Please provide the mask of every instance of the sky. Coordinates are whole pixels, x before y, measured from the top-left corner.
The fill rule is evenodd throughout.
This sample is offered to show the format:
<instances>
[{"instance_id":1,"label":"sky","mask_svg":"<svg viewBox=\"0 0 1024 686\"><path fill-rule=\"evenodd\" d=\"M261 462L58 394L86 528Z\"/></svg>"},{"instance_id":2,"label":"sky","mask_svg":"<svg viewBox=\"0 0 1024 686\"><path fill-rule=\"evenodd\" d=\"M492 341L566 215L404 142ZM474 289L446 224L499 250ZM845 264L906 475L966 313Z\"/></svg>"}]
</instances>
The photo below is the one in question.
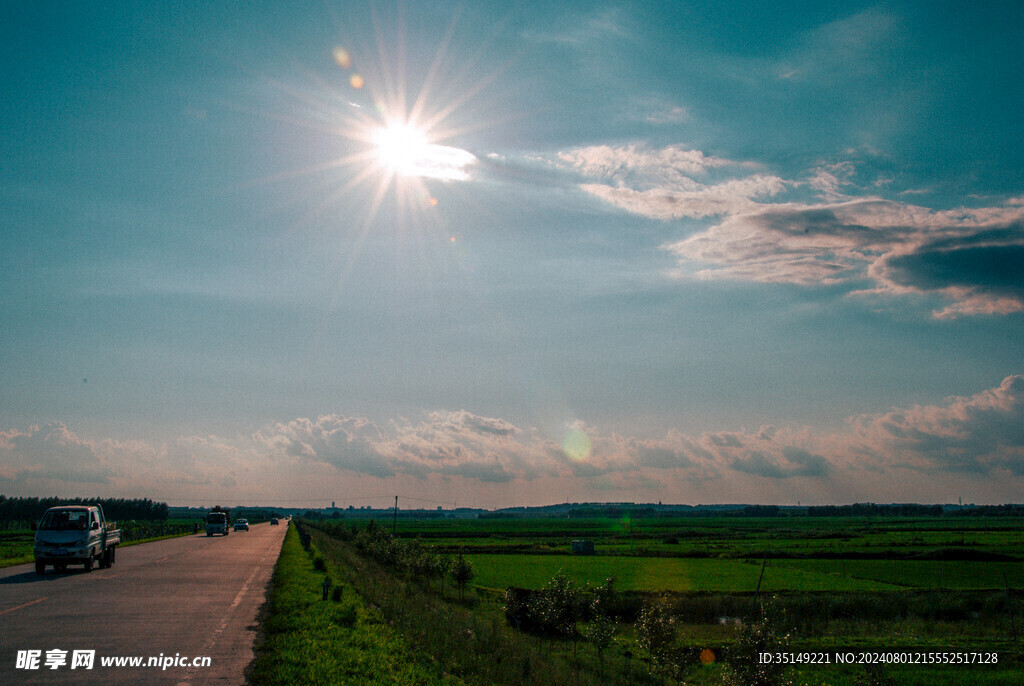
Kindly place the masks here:
<instances>
[{"instance_id":1,"label":"sky","mask_svg":"<svg viewBox=\"0 0 1024 686\"><path fill-rule=\"evenodd\" d=\"M401 507L500 507L586 501L687 503L1020 502L1024 478L1024 64L1021 3L884 2L322 2L5 2L0 19L0 493L11 496L147 497L177 505L387 506L399 495Z\"/></svg>"}]
</instances>

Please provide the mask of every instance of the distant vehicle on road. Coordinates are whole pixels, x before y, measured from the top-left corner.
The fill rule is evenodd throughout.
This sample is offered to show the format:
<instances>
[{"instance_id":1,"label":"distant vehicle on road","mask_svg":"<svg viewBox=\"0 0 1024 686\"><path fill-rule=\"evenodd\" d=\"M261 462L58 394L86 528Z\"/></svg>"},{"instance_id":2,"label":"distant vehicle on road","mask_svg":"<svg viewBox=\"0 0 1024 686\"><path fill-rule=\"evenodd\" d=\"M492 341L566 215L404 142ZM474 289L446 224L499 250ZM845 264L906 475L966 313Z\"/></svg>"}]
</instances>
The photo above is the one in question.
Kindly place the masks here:
<instances>
[{"instance_id":1,"label":"distant vehicle on road","mask_svg":"<svg viewBox=\"0 0 1024 686\"><path fill-rule=\"evenodd\" d=\"M231 522L228 510L216 507L207 515L206 522L206 536L212 536L215 534L221 534L225 536L229 534Z\"/></svg>"},{"instance_id":2,"label":"distant vehicle on road","mask_svg":"<svg viewBox=\"0 0 1024 686\"><path fill-rule=\"evenodd\" d=\"M101 505L91 506L57 506L46 511L36 528L34 548L35 570L37 574L43 574L47 565L51 565L58 571L62 571L70 564L82 564L86 572L91 571L95 562L105 569L115 563L115 551L121 537L121 532L105 519Z\"/></svg>"},{"instance_id":3,"label":"distant vehicle on road","mask_svg":"<svg viewBox=\"0 0 1024 686\"><path fill-rule=\"evenodd\" d=\"M270 520L270 524L273 525L279 525L279 521L277 518L273 518Z\"/></svg>"},{"instance_id":4,"label":"distant vehicle on road","mask_svg":"<svg viewBox=\"0 0 1024 686\"><path fill-rule=\"evenodd\" d=\"M234 524L234 530L237 531L242 531L240 530L249 531L249 525L246 519L242 518L237 520Z\"/></svg>"}]
</instances>

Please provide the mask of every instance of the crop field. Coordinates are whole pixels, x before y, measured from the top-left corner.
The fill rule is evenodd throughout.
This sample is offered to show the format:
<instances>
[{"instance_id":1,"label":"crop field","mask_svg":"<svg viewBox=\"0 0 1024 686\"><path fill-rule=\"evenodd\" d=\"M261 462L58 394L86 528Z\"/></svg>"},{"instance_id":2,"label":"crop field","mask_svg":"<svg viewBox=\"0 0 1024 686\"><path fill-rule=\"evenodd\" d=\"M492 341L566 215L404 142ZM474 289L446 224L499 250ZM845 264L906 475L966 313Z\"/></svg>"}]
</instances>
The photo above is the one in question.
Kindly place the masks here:
<instances>
[{"instance_id":1,"label":"crop field","mask_svg":"<svg viewBox=\"0 0 1024 686\"><path fill-rule=\"evenodd\" d=\"M454 631L472 638L486 625L491 643L515 647L517 663L562 671L550 683L723 683L751 636L746 627L772 626L776 637L758 648L808 650L835 647L987 650L999 653L999 663L976 668L894 665L870 667L793 665L787 677L800 684L1020 684L1024 630L1024 517L943 516L925 517L717 517L441 518L376 521L344 517L309 523L326 556L383 617L419 640L427 653L447 641L433 634ZM561 591L576 598L573 624L544 627L551 608L529 621L513 616L508 588L523 606ZM613 578L614 599L603 610L613 619L612 638L602 653L591 604L608 578ZM464 589L431 571L430 558L466 560L473 571ZM662 612L672 648L657 648L650 637L650 613ZM473 684L472 670L460 670L445 648L450 670ZM592 542L595 554L573 554L573 541ZM421 620L411 608L434 603ZM486 683L503 683L489 671Z\"/></svg>"},{"instance_id":2,"label":"crop field","mask_svg":"<svg viewBox=\"0 0 1024 686\"><path fill-rule=\"evenodd\" d=\"M845 517L785 517L767 518L707 517L695 518L669 517L645 519L596 517L590 518L453 519L398 520L396 535L401 538L417 537L436 546L452 549L497 551L501 548L537 552L565 552L573 539L593 540L599 554L687 556L747 556L782 555L805 556L908 556L933 554L936 550L953 549L1013 557L1022 554L1022 523L1019 518L991 517L883 518ZM366 520L343 519L346 523L366 525Z\"/></svg>"},{"instance_id":3,"label":"crop field","mask_svg":"<svg viewBox=\"0 0 1024 686\"><path fill-rule=\"evenodd\" d=\"M580 585L600 585L607 578L614 577L619 590L652 591L701 591L748 592L756 590L760 578L762 591L821 591L898 590L901 586L888 581L832 573L827 565L811 565L806 568L801 564L766 565L762 579L762 565L750 560L609 556L534 555L469 555L476 571L475 583L482 587L501 589L511 586L538 589L561 571Z\"/></svg>"},{"instance_id":4,"label":"crop field","mask_svg":"<svg viewBox=\"0 0 1024 686\"><path fill-rule=\"evenodd\" d=\"M470 554L477 573L476 583L483 587L501 589L512 586L538 589L560 571L581 584L598 585L613 575L620 590L653 591L706 591L739 592L755 590L760 577L762 591L866 591L912 589L995 590L1024 587L1024 562L935 561L921 560L853 560L843 559L809 560L774 559L765 564L762 578L761 564L751 560L651 557L506 554Z\"/></svg>"}]
</instances>

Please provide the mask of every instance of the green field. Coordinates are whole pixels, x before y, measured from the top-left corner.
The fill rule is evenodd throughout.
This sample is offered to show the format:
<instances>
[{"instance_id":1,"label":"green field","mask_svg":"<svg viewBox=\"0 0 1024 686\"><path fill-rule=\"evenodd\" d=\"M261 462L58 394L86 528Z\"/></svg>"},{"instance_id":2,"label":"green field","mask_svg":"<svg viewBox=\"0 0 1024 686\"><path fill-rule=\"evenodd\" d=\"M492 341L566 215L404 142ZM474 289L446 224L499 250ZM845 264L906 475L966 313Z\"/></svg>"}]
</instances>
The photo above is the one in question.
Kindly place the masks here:
<instances>
[{"instance_id":1,"label":"green field","mask_svg":"<svg viewBox=\"0 0 1024 686\"><path fill-rule=\"evenodd\" d=\"M483 587L501 589L510 586L538 589L560 571L582 584L598 585L613 575L620 590L655 591L701 591L748 592L756 590L762 565L753 560L641 557L508 554L470 554L477 575L474 582ZM908 560L773 560L765 566L761 587L762 591L869 591L911 589L999 590L1024 587L1024 562L932 561Z\"/></svg>"},{"instance_id":2,"label":"green field","mask_svg":"<svg viewBox=\"0 0 1024 686\"><path fill-rule=\"evenodd\" d=\"M437 634L475 634L481 625L533 655L514 658L562 671L551 683L675 683L653 665L642 636L642 616L657 605L671 618L675 679L694 684L721 684L744 627L770 622L795 650L853 646L874 650L897 646L933 650L962 647L999 652L999 664L985 667L865 666L793 667L788 676L798 684L1021 684L1020 637L1024 630L1024 558L1020 557L1024 520L1007 517L702 517L497 519L401 519L371 525L369 521L344 518L310 524L338 567L348 569L353 585L398 626L427 646L444 644ZM507 612L510 597L537 604L538 617L553 616L540 599L558 585L553 580L564 574L579 597L574 628L566 635L537 634L519 618L514 623ZM463 596L422 572L424 555L469 559L475 573L466 590L466 612L456 621L449 608ZM593 598L593 589L614 576L615 598L608 606L614 617L615 637L602 657L593 645L585 607ZM592 540L596 555L570 554L573 540ZM412 610L429 603L440 604L440 610ZM714 656L710 664L701 664L701 652ZM480 683L506 683L492 675Z\"/></svg>"},{"instance_id":3,"label":"green field","mask_svg":"<svg viewBox=\"0 0 1024 686\"><path fill-rule=\"evenodd\" d=\"M518 555L469 555L476 571L475 583L482 587L501 589L511 586L537 589L561 571L581 585L600 585L606 578L613 577L619 590L683 592L690 591L752 592L758 588L762 565L750 560L608 556L538 555ZM765 567L761 587L762 591L857 591L897 590L901 587L893 582L831 573L827 565L779 564L774 561Z\"/></svg>"},{"instance_id":4,"label":"green field","mask_svg":"<svg viewBox=\"0 0 1024 686\"><path fill-rule=\"evenodd\" d=\"M777 571L795 569L840 579L849 579L871 583L881 583L903 588L959 590L1004 590L1008 587L1016 589L1024 588L1024 561L1012 562L901 560L838 560L775 560L771 563ZM832 590L828 587L820 590Z\"/></svg>"},{"instance_id":5,"label":"green field","mask_svg":"<svg viewBox=\"0 0 1024 686\"><path fill-rule=\"evenodd\" d=\"M452 550L460 549L499 552L504 548L520 551L568 552L569 543L575 539L594 540L599 554L728 557L778 555L797 556L899 556L927 555L943 548L1016 557L1020 555L1024 523L1021 518L956 516L936 517L780 517L764 518L742 517L692 517L666 516L640 519L630 517L458 519L452 518L398 519L396 535L400 538L419 538L430 544ZM349 526L366 526L367 519L345 518L338 520Z\"/></svg>"}]
</instances>

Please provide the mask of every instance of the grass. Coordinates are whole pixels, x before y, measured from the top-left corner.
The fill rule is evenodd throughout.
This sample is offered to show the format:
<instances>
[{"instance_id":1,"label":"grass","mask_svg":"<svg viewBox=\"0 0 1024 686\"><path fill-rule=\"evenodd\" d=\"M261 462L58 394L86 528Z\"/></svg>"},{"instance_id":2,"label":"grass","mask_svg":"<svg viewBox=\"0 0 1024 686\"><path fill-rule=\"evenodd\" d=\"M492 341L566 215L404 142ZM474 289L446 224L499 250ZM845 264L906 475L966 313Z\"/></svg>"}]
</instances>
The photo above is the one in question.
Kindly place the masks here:
<instances>
[{"instance_id":1,"label":"grass","mask_svg":"<svg viewBox=\"0 0 1024 686\"><path fill-rule=\"evenodd\" d=\"M1024 519L1017 517L944 516L940 517L689 517L681 516L618 518L600 516L587 518L431 519L399 519L397 528L399 538L420 537L424 543L448 552L568 553L571 540L585 538L595 541L599 554L634 556L701 557L744 557L760 559L764 554L800 557L886 557L899 558L930 553L941 548L1019 556ZM338 520L348 526L365 527L369 521L347 516Z\"/></svg>"},{"instance_id":2,"label":"grass","mask_svg":"<svg viewBox=\"0 0 1024 686\"><path fill-rule=\"evenodd\" d=\"M192 535L193 520L169 520L165 522L125 522L122 531L122 542L118 547L124 547L188 535ZM0 568L4 568L33 562L34 531L25 529L0 532ZM138 537L131 540L126 540L133 535Z\"/></svg>"},{"instance_id":3,"label":"grass","mask_svg":"<svg viewBox=\"0 0 1024 686\"><path fill-rule=\"evenodd\" d=\"M908 588L964 590L1003 590L1007 585L1011 588L1024 587L1024 562L1011 562L900 560L773 560L772 565L779 570L787 570L813 572L836 579L848 579L856 582L889 584Z\"/></svg>"},{"instance_id":4,"label":"grass","mask_svg":"<svg viewBox=\"0 0 1024 686\"><path fill-rule=\"evenodd\" d=\"M442 593L437 582L426 583L384 566L375 560L360 555L356 547L309 526L313 544L350 584L412 643L445 670L472 684L523 686L566 684L577 686L637 686L658 683L647 671L640 659L625 651L635 648L632 643L621 643L608 651L603 665L593 650L581 638L576 644L567 640L555 642L514 630L505 619L502 595L477 589L468 591L464 601L460 601L454 585L449 582Z\"/></svg>"},{"instance_id":5,"label":"grass","mask_svg":"<svg viewBox=\"0 0 1024 686\"><path fill-rule=\"evenodd\" d=\"M762 521L731 518L648 528L677 538L678 544L658 538L625 538L609 529L607 522L571 522L599 542L599 550L616 553L584 557L564 554L568 541L565 521L399 522L407 540L419 537L422 544L451 554L463 550L476 569L469 604L457 604L404 573L392 573L370 560L358 559L354 546L315 532L313 538L325 556L353 574L349 578L422 652L439 657L468 683L639 684L660 682L650 671L634 625L644 604L661 598L672 606L678 649L684 654L682 679L689 684L719 684L739 627L732 618L755 615L754 591L761 573L761 559L739 557L770 545ZM999 650L1000 664L973 667L913 665L794 667L790 673L793 683L862 686L866 684L1022 684L1017 642L1013 642L1014 625L1021 632L1020 595L1024 562L905 560L907 549L929 553L941 548L1006 551L1009 537L1020 534L1020 521L1003 530L998 523L955 520L860 521L821 519L815 522L769 522L771 551L789 548L808 555L800 559L770 559L762 581L763 597L773 594L794 648L805 650L855 647L876 650L891 646L930 646L936 649ZM608 575L617 577L617 634L600 665L594 648L587 640L546 639L512 630L504 623L499 591L507 586L540 588L561 570L581 585L599 585ZM670 556L664 552L687 547L725 550L721 557ZM828 555L849 552L846 545L891 559L844 559ZM500 660L506 666L506 677L493 676L471 665ZM515 669L524 663L540 669L546 680L520 678ZM716 657L711 666L700 666L696 656L706 648ZM470 625L476 637L459 645L445 636L461 637ZM533 657L503 653L509 643ZM510 530L517 522L524 526L517 536Z\"/></svg>"},{"instance_id":6,"label":"grass","mask_svg":"<svg viewBox=\"0 0 1024 686\"><path fill-rule=\"evenodd\" d=\"M617 589L623 590L660 592L705 591L736 592L752 592L756 590L761 572L761 564L746 560L604 556L482 554L469 556L476 572L475 584L486 588L503 589L510 586L538 589L561 570L580 585L599 585L608 577L615 576ZM898 590L899 586L891 582L834 575L828 572L826 567L804 569L794 564L780 565L774 559L766 569L761 586L762 591L800 590L857 591Z\"/></svg>"},{"instance_id":7,"label":"grass","mask_svg":"<svg viewBox=\"0 0 1024 686\"><path fill-rule=\"evenodd\" d=\"M272 578L270 594L261 626L262 641L256 648L257 657L248 673L248 683L258 686L302 684L326 685L339 684L462 684L456 677L436 674L427 664L428 660L414 650L348 587L339 601L321 599L324 572L316 572L312 558L302 547L294 526L290 525Z\"/></svg>"}]
</instances>

